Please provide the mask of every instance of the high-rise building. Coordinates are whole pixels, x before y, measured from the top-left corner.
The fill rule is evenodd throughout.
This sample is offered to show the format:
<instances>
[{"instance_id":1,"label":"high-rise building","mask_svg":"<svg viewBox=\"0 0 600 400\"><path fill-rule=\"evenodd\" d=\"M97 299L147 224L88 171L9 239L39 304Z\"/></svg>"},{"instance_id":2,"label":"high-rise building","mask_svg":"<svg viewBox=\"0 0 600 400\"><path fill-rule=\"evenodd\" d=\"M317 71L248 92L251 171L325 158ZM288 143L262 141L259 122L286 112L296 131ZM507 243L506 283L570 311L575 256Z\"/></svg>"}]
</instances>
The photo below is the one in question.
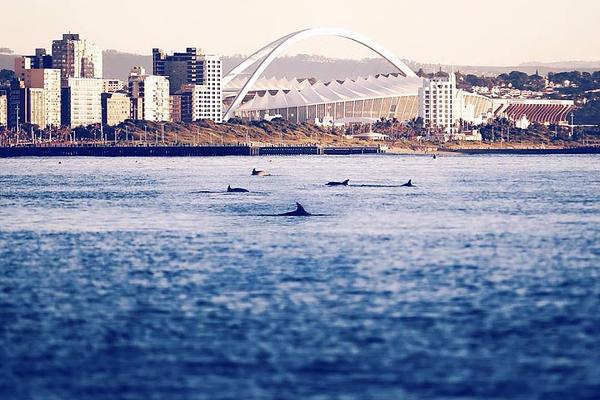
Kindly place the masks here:
<instances>
[{"instance_id":1,"label":"high-rise building","mask_svg":"<svg viewBox=\"0 0 600 400\"><path fill-rule=\"evenodd\" d=\"M8 94L0 91L0 127L7 127L8 125Z\"/></svg>"},{"instance_id":2,"label":"high-rise building","mask_svg":"<svg viewBox=\"0 0 600 400\"><path fill-rule=\"evenodd\" d=\"M222 89L221 85L222 71L222 62L218 56L201 55L195 48L188 48L186 53L176 53L172 55L167 55L158 49L153 49L153 70L156 75L167 76L170 82L171 95L180 96L180 114L182 122L190 122L198 120L212 120L216 122L222 122Z\"/></svg>"},{"instance_id":3,"label":"high-rise building","mask_svg":"<svg viewBox=\"0 0 600 400\"><path fill-rule=\"evenodd\" d=\"M170 94L176 94L182 91L190 93L189 85L202 86L194 90L195 95L201 96L195 103L199 108L194 109L192 120L205 119L221 122L222 118L222 90L221 86L222 70L222 62L218 56L203 55L197 48L187 48L185 52L168 55L156 47L153 51L153 74L168 77L170 84ZM182 117L185 113L182 108Z\"/></svg>"},{"instance_id":4,"label":"high-rise building","mask_svg":"<svg viewBox=\"0 0 600 400\"><path fill-rule=\"evenodd\" d=\"M221 84L222 74L222 62L220 57L212 55L206 55L201 58L203 62L203 84L206 88L201 107L201 119L206 119L214 121L218 123L222 122L222 88Z\"/></svg>"},{"instance_id":5,"label":"high-rise building","mask_svg":"<svg viewBox=\"0 0 600 400\"><path fill-rule=\"evenodd\" d=\"M58 127L61 123L61 98L60 75L60 70L54 69L30 69L24 71L24 84L27 89L42 89L44 98L43 117L43 123L37 125L43 128L52 127Z\"/></svg>"},{"instance_id":6,"label":"high-rise building","mask_svg":"<svg viewBox=\"0 0 600 400\"><path fill-rule=\"evenodd\" d=\"M41 127L45 127L46 120L45 115L45 102L44 89L40 88L25 88L24 115L24 122Z\"/></svg>"},{"instance_id":7,"label":"high-rise building","mask_svg":"<svg viewBox=\"0 0 600 400\"><path fill-rule=\"evenodd\" d=\"M450 73L448 77L441 77L430 79L425 79L422 86L419 90L419 100L420 106L419 111L419 115L423 120L425 128L435 131L451 134L456 132L459 118L460 118L462 106L461 97L456 85L456 77L454 73Z\"/></svg>"},{"instance_id":8,"label":"high-rise building","mask_svg":"<svg viewBox=\"0 0 600 400\"><path fill-rule=\"evenodd\" d=\"M104 125L115 126L131 118L131 103L130 98L127 94L118 92L112 93L102 93L102 122Z\"/></svg>"},{"instance_id":9,"label":"high-rise building","mask_svg":"<svg viewBox=\"0 0 600 400\"><path fill-rule=\"evenodd\" d=\"M132 101L132 119L151 121L170 121L169 81L165 76L147 75L143 67L134 67L131 72L129 78L129 91Z\"/></svg>"},{"instance_id":10,"label":"high-rise building","mask_svg":"<svg viewBox=\"0 0 600 400\"><path fill-rule=\"evenodd\" d=\"M46 53L46 49L42 48L35 49L35 55L32 55L16 57L14 61L15 69L15 73L19 79L24 79L26 70L35 69L51 69L53 64L52 60L52 56Z\"/></svg>"},{"instance_id":11,"label":"high-rise building","mask_svg":"<svg viewBox=\"0 0 600 400\"><path fill-rule=\"evenodd\" d=\"M46 98L44 88L26 87L24 80L15 80L11 85L10 92L8 98L8 119L7 124L10 129L20 129L25 124L29 124L36 125L41 128L46 127L46 114L45 110Z\"/></svg>"},{"instance_id":12,"label":"high-rise building","mask_svg":"<svg viewBox=\"0 0 600 400\"><path fill-rule=\"evenodd\" d=\"M86 40L80 39L79 34L63 34L62 39L53 41L52 50L52 56L53 68L61 70L61 83L62 87L67 87L69 78L102 78L102 70L103 66L102 57L102 51L94 44Z\"/></svg>"},{"instance_id":13,"label":"high-rise building","mask_svg":"<svg viewBox=\"0 0 600 400\"><path fill-rule=\"evenodd\" d=\"M101 98L103 86L103 79L89 78L69 78L67 86L62 89L62 124L72 127L83 126L102 123L102 109Z\"/></svg>"},{"instance_id":14,"label":"high-rise building","mask_svg":"<svg viewBox=\"0 0 600 400\"><path fill-rule=\"evenodd\" d=\"M157 47L152 50L153 56L153 75L168 77L170 85L170 94L174 94L185 84L203 84L203 70L204 64L202 58L203 56L198 48L187 48L185 52L168 55Z\"/></svg>"},{"instance_id":15,"label":"high-rise building","mask_svg":"<svg viewBox=\"0 0 600 400\"><path fill-rule=\"evenodd\" d=\"M15 129L25 122L26 100L26 92L24 80L12 80L8 96L8 127L11 129Z\"/></svg>"},{"instance_id":16,"label":"high-rise building","mask_svg":"<svg viewBox=\"0 0 600 400\"><path fill-rule=\"evenodd\" d=\"M183 85L178 94L181 98L181 121L190 123L189 122L201 120L212 120L217 122L221 122L220 108L217 109L216 101L213 98L215 92L207 85Z\"/></svg>"}]
</instances>

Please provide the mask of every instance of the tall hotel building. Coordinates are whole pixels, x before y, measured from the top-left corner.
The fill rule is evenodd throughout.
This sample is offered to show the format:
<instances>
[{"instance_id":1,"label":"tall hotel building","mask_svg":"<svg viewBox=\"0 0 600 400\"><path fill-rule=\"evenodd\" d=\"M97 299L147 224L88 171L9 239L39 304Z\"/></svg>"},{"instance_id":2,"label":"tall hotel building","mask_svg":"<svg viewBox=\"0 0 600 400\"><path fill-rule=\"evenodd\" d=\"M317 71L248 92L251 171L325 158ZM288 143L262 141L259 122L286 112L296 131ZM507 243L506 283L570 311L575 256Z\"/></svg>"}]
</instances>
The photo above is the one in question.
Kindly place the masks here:
<instances>
[{"instance_id":1,"label":"tall hotel building","mask_svg":"<svg viewBox=\"0 0 600 400\"><path fill-rule=\"evenodd\" d=\"M203 84L204 75L203 71L204 67L203 56L197 48L187 48L184 53L175 53L172 55L168 55L158 48L154 48L152 52L153 56L153 75L168 77L170 85L170 94L174 94L185 84L192 84L199 85Z\"/></svg>"},{"instance_id":2,"label":"tall hotel building","mask_svg":"<svg viewBox=\"0 0 600 400\"><path fill-rule=\"evenodd\" d=\"M153 75L168 77L170 84L170 95L191 98L193 103L187 108L191 111L186 113L182 104L182 114L181 119L187 122L203 119L212 120L216 122L222 122L222 89L221 85L222 69L222 63L219 57L204 55L196 48L187 48L185 52L168 55L156 47L153 51ZM186 103L186 98L173 98L172 104Z\"/></svg>"},{"instance_id":3,"label":"tall hotel building","mask_svg":"<svg viewBox=\"0 0 600 400\"><path fill-rule=\"evenodd\" d=\"M158 122L163 121L170 121L170 112L169 81L165 76L147 75L145 69L141 67L134 67L131 72L128 80L129 86L129 94L131 98L132 106L132 118L138 120L154 121Z\"/></svg>"},{"instance_id":4,"label":"tall hotel building","mask_svg":"<svg viewBox=\"0 0 600 400\"><path fill-rule=\"evenodd\" d=\"M102 78L102 70L103 66L102 55L102 51L94 44L80 38L78 34L73 34L69 33L63 35L62 39L53 41L52 48L52 58L53 68L61 70L61 87L67 87L69 78Z\"/></svg>"},{"instance_id":5,"label":"tall hotel building","mask_svg":"<svg viewBox=\"0 0 600 400\"><path fill-rule=\"evenodd\" d=\"M25 70L25 78L16 80L11 85L8 101L8 128L14 128L25 123L36 125L41 128L53 127L57 127L61 125L61 100L60 77L59 71L51 69L37 69L33 70Z\"/></svg>"},{"instance_id":6,"label":"tall hotel building","mask_svg":"<svg viewBox=\"0 0 600 400\"><path fill-rule=\"evenodd\" d=\"M28 108L30 115L41 115L41 118L36 118L35 122L29 118L26 117L27 122L31 122L37 124L40 128L53 127L59 127L61 124L61 95L60 70L54 69L28 69L23 71L23 78L26 90L31 92L40 90L43 97L43 101L40 108L37 109L33 106L38 103L31 103L31 100L34 96L29 95L30 104ZM35 96L39 96L36 92Z\"/></svg>"},{"instance_id":7,"label":"tall hotel building","mask_svg":"<svg viewBox=\"0 0 600 400\"><path fill-rule=\"evenodd\" d=\"M68 126L75 127L102 123L102 107L101 98L103 87L103 82L101 79L89 78L68 78L67 87L62 89L62 124Z\"/></svg>"},{"instance_id":8,"label":"tall hotel building","mask_svg":"<svg viewBox=\"0 0 600 400\"><path fill-rule=\"evenodd\" d=\"M38 88L25 88L24 105L23 111L25 118L24 122L41 127L45 126L45 108L44 110L45 102L44 89Z\"/></svg>"},{"instance_id":9,"label":"tall hotel building","mask_svg":"<svg viewBox=\"0 0 600 400\"><path fill-rule=\"evenodd\" d=\"M430 79L425 79L421 88L419 88L419 115L423 120L425 128L430 130L443 132L449 134L457 132L457 123L462 111L462 101L456 86L456 77L454 73L450 73L448 78L443 77Z\"/></svg>"},{"instance_id":10,"label":"tall hotel building","mask_svg":"<svg viewBox=\"0 0 600 400\"><path fill-rule=\"evenodd\" d=\"M18 111L20 123L29 123L37 125L41 128L60 126L61 105L60 78L60 70L52 69L52 56L47 54L45 49L37 48L34 55L21 56L14 59L15 73L21 82L21 87L15 89L10 106L14 117L9 119L13 128L17 122L16 114Z\"/></svg>"},{"instance_id":11,"label":"tall hotel building","mask_svg":"<svg viewBox=\"0 0 600 400\"><path fill-rule=\"evenodd\" d=\"M203 72L203 80L205 88L205 94L204 101L201 105L201 119L207 119L212 120L218 123L222 122L222 88L221 84L222 72L222 64L221 59L217 56L207 55L202 57L204 65Z\"/></svg>"}]
</instances>

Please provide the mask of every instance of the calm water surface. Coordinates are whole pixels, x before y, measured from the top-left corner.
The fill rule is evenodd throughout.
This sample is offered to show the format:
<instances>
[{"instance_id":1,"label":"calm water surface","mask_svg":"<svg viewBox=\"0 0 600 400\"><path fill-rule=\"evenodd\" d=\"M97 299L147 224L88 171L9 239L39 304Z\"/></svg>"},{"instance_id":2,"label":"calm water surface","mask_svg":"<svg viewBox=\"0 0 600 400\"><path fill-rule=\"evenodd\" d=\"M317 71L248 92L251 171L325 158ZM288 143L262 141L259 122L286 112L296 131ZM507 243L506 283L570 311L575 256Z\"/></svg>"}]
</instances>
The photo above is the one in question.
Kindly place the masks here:
<instances>
[{"instance_id":1,"label":"calm water surface","mask_svg":"<svg viewBox=\"0 0 600 400\"><path fill-rule=\"evenodd\" d=\"M600 159L596 156L515 157L511 156L429 157L364 156L350 157L112 159L102 158L0 159L0 398L8 400L201 399L599 399L600 391ZM297 200L320 217L294 219L261 216L289 211ZM250 194L223 194L228 184L250 188ZM328 188L323 183L348 178L356 186ZM270 170L272 177L250 178L252 167ZM412 177L415 188L395 187Z\"/></svg>"}]
</instances>

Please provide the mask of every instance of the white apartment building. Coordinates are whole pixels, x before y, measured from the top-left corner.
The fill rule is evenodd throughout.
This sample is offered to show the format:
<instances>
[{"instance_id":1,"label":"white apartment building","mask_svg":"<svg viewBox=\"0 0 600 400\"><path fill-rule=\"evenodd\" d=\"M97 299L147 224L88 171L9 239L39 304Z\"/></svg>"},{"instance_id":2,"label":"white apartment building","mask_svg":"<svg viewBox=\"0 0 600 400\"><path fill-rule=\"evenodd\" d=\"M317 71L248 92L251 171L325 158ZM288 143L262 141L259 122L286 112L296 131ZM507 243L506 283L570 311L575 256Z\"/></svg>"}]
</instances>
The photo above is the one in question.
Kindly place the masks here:
<instances>
[{"instance_id":1,"label":"white apartment building","mask_svg":"<svg viewBox=\"0 0 600 400\"><path fill-rule=\"evenodd\" d=\"M102 51L94 44L86 40L80 39L79 34L63 34L62 39L53 41L52 48L52 58L53 68L61 70L61 86L66 88L69 78L102 78L103 61L102 56Z\"/></svg>"},{"instance_id":2,"label":"white apartment building","mask_svg":"<svg viewBox=\"0 0 600 400\"><path fill-rule=\"evenodd\" d=\"M458 128L458 122L461 117L462 107L462 96L456 88L456 77L454 73L450 73L448 78L443 78L425 79L422 86L419 90L419 115L423 120L425 127L430 130L451 134L457 132Z\"/></svg>"},{"instance_id":3,"label":"white apartment building","mask_svg":"<svg viewBox=\"0 0 600 400\"><path fill-rule=\"evenodd\" d=\"M63 124L72 127L84 126L94 124L100 124L102 120L102 111L101 98L103 87L103 83L102 79L90 78L68 78L68 88L63 89Z\"/></svg>"},{"instance_id":4,"label":"white apartment building","mask_svg":"<svg viewBox=\"0 0 600 400\"><path fill-rule=\"evenodd\" d=\"M40 88L26 88L24 92L25 96L23 104L24 108L23 112L24 116L24 122L39 126L40 127L44 127L46 119L45 118L45 96L44 89Z\"/></svg>"},{"instance_id":5,"label":"white apartment building","mask_svg":"<svg viewBox=\"0 0 600 400\"><path fill-rule=\"evenodd\" d=\"M202 93L200 101L200 115L199 119L211 120L218 123L222 122L222 88L221 84L222 74L222 62L219 56L212 55L203 55L200 58L204 64L203 69L203 83L204 89L197 90Z\"/></svg>"},{"instance_id":6,"label":"white apartment building","mask_svg":"<svg viewBox=\"0 0 600 400\"><path fill-rule=\"evenodd\" d=\"M189 122L201 120L216 120L215 115L211 110L212 104L211 99L212 91L205 85L185 84L187 85L182 85L181 89L178 93L182 96L183 110L182 120L185 122Z\"/></svg>"},{"instance_id":7,"label":"white apartment building","mask_svg":"<svg viewBox=\"0 0 600 400\"><path fill-rule=\"evenodd\" d=\"M43 119L37 122L42 122L39 126L43 128L50 127L59 127L61 123L61 81L60 70L56 69L28 69L23 71L23 77L26 88L42 89L44 98Z\"/></svg>"},{"instance_id":8,"label":"white apartment building","mask_svg":"<svg viewBox=\"0 0 600 400\"><path fill-rule=\"evenodd\" d=\"M158 122L163 121L170 121L169 82L166 76L147 75L145 69L141 67L134 67L131 72L129 78L129 93L132 99L133 108L132 117L135 119Z\"/></svg>"}]
</instances>

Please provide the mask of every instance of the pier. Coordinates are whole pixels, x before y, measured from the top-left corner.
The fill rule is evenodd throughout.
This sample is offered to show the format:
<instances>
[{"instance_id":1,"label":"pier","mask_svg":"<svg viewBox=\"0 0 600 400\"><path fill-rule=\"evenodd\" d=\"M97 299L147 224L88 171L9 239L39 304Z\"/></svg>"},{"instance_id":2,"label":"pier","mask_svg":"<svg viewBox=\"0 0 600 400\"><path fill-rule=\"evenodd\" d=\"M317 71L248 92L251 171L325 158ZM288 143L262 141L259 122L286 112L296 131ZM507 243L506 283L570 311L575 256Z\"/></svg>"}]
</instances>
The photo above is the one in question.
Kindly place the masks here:
<instances>
[{"instance_id":1,"label":"pier","mask_svg":"<svg viewBox=\"0 0 600 400\"><path fill-rule=\"evenodd\" d=\"M80 146L26 146L0 147L0 158L27 157L157 157L203 157L226 156L281 156L304 155L340 155L373 154L383 153L379 147L323 147L314 145L308 146L249 146L245 145L229 146L104 146L82 145Z\"/></svg>"}]
</instances>

